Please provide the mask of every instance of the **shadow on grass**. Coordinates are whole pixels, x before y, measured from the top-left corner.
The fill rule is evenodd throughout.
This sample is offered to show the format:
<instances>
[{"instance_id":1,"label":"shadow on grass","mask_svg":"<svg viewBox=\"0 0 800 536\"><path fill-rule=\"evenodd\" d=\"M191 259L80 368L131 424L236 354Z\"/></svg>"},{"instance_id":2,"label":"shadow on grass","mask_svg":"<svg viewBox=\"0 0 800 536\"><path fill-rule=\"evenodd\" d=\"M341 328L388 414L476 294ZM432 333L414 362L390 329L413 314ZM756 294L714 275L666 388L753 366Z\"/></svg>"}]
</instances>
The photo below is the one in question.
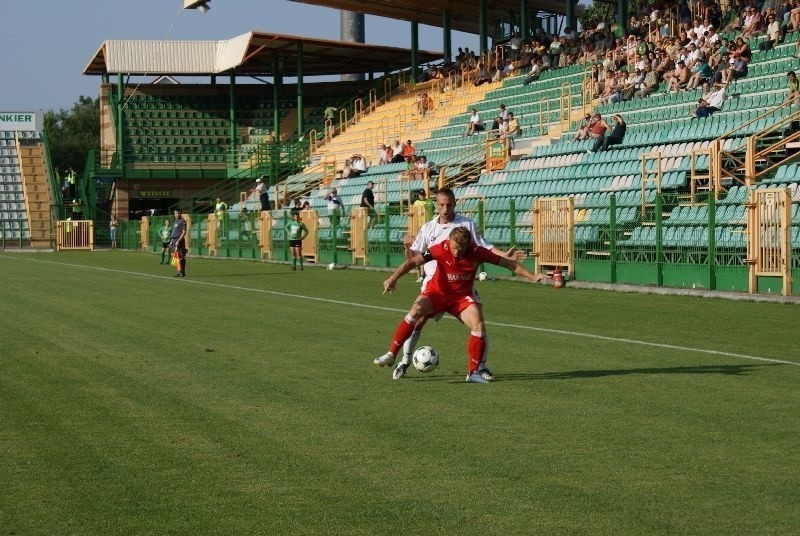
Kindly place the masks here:
<instances>
[{"instance_id":1,"label":"shadow on grass","mask_svg":"<svg viewBox=\"0 0 800 536\"><path fill-rule=\"evenodd\" d=\"M779 364L749 364L745 365L713 365L699 366L643 368L582 370L521 374L517 373L507 374L496 374L495 382L512 381L557 380L586 379L615 376L661 374L716 374L740 376L748 375L751 371L767 367L782 366ZM425 381L459 381L463 382L466 375L446 374L437 374L428 376L411 376L410 379Z\"/></svg>"}]
</instances>

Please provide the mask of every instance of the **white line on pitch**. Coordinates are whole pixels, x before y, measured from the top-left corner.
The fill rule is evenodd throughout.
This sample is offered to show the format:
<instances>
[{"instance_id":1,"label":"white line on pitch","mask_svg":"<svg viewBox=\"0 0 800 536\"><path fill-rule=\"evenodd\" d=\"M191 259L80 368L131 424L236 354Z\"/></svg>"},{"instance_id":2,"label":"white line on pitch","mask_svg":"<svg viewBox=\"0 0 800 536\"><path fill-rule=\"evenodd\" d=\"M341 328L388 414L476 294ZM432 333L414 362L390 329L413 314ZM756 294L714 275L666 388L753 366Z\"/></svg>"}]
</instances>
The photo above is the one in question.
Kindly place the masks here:
<instances>
[{"instance_id":1,"label":"white line on pitch","mask_svg":"<svg viewBox=\"0 0 800 536\"><path fill-rule=\"evenodd\" d=\"M671 350L698 353L789 365L800 366L799 362L769 358L738 353L651 342L632 339L608 336L572 331L490 321L485 321L488 325L576 337L581 337L620 343L661 348ZM194 284L234 290L238 290L340 305L398 313L405 313L408 309L402 309L351 302L284 292L187 279L180 279L182 284ZM172 276L164 276L131 271L36 259L24 258L28 261L123 274L158 279L172 279Z\"/></svg>"}]
</instances>

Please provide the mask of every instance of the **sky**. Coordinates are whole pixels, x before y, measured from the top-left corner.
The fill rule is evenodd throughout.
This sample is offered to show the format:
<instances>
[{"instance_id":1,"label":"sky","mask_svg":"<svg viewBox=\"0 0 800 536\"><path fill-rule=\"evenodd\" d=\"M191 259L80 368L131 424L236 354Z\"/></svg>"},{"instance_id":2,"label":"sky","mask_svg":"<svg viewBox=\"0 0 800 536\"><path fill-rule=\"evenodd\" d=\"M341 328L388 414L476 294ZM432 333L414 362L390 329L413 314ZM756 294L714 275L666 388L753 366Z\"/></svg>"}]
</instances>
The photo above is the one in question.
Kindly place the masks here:
<instances>
[{"instance_id":1,"label":"sky","mask_svg":"<svg viewBox=\"0 0 800 536\"><path fill-rule=\"evenodd\" d=\"M80 96L98 97L101 77L82 75L84 68L105 40L135 39L152 40L225 40L251 31L340 40L340 18L338 10L281 0L211 0L209 13L203 14L196 10L184 10L182 0L2 0L1 12L5 28L0 34L0 70L3 80L0 96L0 112L70 109ZM410 48L410 23L371 16L365 16L365 43ZM419 25L419 49L437 52L443 49L442 29ZM478 36L453 31L451 45L454 52L460 47L478 48Z\"/></svg>"}]
</instances>

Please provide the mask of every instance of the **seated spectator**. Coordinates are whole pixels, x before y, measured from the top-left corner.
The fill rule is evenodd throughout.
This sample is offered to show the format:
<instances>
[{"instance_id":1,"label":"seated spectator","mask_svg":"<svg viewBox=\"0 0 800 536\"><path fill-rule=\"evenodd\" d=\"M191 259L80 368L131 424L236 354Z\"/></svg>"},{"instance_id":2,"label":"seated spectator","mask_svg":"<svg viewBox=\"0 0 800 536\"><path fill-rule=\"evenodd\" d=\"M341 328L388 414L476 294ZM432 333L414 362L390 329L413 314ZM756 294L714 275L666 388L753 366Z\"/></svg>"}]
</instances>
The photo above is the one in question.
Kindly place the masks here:
<instances>
[{"instance_id":1,"label":"seated spectator","mask_svg":"<svg viewBox=\"0 0 800 536\"><path fill-rule=\"evenodd\" d=\"M688 84L690 77L690 71L683 60L677 62L676 67L672 74L667 80L667 90L677 94L681 89L685 89Z\"/></svg>"},{"instance_id":2,"label":"seated spectator","mask_svg":"<svg viewBox=\"0 0 800 536\"><path fill-rule=\"evenodd\" d=\"M658 75L652 66L647 66L645 76L643 81L633 95L633 99L639 99L647 96L657 89L659 84Z\"/></svg>"},{"instance_id":3,"label":"seated spectator","mask_svg":"<svg viewBox=\"0 0 800 536\"><path fill-rule=\"evenodd\" d=\"M726 90L724 84L710 94L707 99L703 98L699 99L697 107L691 114L692 118L701 118L708 117L715 112L720 110L724 102L726 95Z\"/></svg>"},{"instance_id":4,"label":"seated spectator","mask_svg":"<svg viewBox=\"0 0 800 536\"><path fill-rule=\"evenodd\" d=\"M388 164L391 160L391 150L386 144L382 144L378 151L378 159L379 165ZM389 154L387 156L387 149L389 150Z\"/></svg>"},{"instance_id":5,"label":"seated spectator","mask_svg":"<svg viewBox=\"0 0 800 536\"><path fill-rule=\"evenodd\" d=\"M742 56L738 51L733 53L732 62L726 73L724 84L729 84L733 81L746 77L748 73L748 63L744 56Z\"/></svg>"},{"instance_id":6,"label":"seated spectator","mask_svg":"<svg viewBox=\"0 0 800 536\"><path fill-rule=\"evenodd\" d=\"M585 140L589 138L589 127L592 117L590 114L586 114L580 124L574 136L573 141L580 141Z\"/></svg>"},{"instance_id":7,"label":"seated spectator","mask_svg":"<svg viewBox=\"0 0 800 536\"><path fill-rule=\"evenodd\" d=\"M705 57L701 56L696 65L692 69L692 75L686 87L687 91L695 89L702 85L705 82L711 79L714 74Z\"/></svg>"},{"instance_id":8,"label":"seated spectator","mask_svg":"<svg viewBox=\"0 0 800 536\"><path fill-rule=\"evenodd\" d=\"M402 152L403 160L407 162L415 155L415 148L414 148L411 140L410 139L403 145Z\"/></svg>"},{"instance_id":9,"label":"seated spectator","mask_svg":"<svg viewBox=\"0 0 800 536\"><path fill-rule=\"evenodd\" d=\"M761 26L761 13L753 6L746 8L746 14L742 28L741 35L742 38L749 38L756 35Z\"/></svg>"},{"instance_id":10,"label":"seated spectator","mask_svg":"<svg viewBox=\"0 0 800 536\"><path fill-rule=\"evenodd\" d=\"M488 70L482 64L478 64L477 69L475 76L474 82L473 82L475 86L479 86L485 83L491 82L492 78Z\"/></svg>"},{"instance_id":11,"label":"seated spectator","mask_svg":"<svg viewBox=\"0 0 800 536\"><path fill-rule=\"evenodd\" d=\"M791 101L797 98L800 94L800 81L794 71L789 71L787 74L788 83L787 102Z\"/></svg>"},{"instance_id":12,"label":"seated spectator","mask_svg":"<svg viewBox=\"0 0 800 536\"><path fill-rule=\"evenodd\" d=\"M393 163L400 163L404 162L403 149L403 145L397 139L391 147L392 155L390 162Z\"/></svg>"},{"instance_id":13,"label":"seated spectator","mask_svg":"<svg viewBox=\"0 0 800 536\"><path fill-rule=\"evenodd\" d=\"M623 142L626 130L626 125L620 114L616 114L613 116L614 126L610 134L602 136L596 140L592 149L586 149L589 154L599 151L605 151L612 145L619 144Z\"/></svg>"},{"instance_id":14,"label":"seated spectator","mask_svg":"<svg viewBox=\"0 0 800 536\"><path fill-rule=\"evenodd\" d=\"M600 113L595 113L590 121L588 128L589 138L594 139L599 139L603 137L610 126L604 121Z\"/></svg>"},{"instance_id":15,"label":"seated spectator","mask_svg":"<svg viewBox=\"0 0 800 536\"><path fill-rule=\"evenodd\" d=\"M759 50L765 51L773 49L776 46L780 44L783 39L781 25L774 14L770 14L767 18L766 39L759 44Z\"/></svg>"},{"instance_id":16,"label":"seated spectator","mask_svg":"<svg viewBox=\"0 0 800 536\"><path fill-rule=\"evenodd\" d=\"M483 122L476 108L473 108L471 116L470 116L465 135L469 136L477 132L483 131L484 127Z\"/></svg>"},{"instance_id":17,"label":"seated spectator","mask_svg":"<svg viewBox=\"0 0 800 536\"><path fill-rule=\"evenodd\" d=\"M359 154L354 154L351 158L347 160L344 168L342 172L342 179L346 179L352 177L356 177L367 171L367 167L365 158Z\"/></svg>"},{"instance_id":18,"label":"seated spectator","mask_svg":"<svg viewBox=\"0 0 800 536\"><path fill-rule=\"evenodd\" d=\"M531 60L531 66L528 74L523 82L523 86L526 86L535 81L540 77L541 71L540 60L536 58Z\"/></svg>"}]
</instances>

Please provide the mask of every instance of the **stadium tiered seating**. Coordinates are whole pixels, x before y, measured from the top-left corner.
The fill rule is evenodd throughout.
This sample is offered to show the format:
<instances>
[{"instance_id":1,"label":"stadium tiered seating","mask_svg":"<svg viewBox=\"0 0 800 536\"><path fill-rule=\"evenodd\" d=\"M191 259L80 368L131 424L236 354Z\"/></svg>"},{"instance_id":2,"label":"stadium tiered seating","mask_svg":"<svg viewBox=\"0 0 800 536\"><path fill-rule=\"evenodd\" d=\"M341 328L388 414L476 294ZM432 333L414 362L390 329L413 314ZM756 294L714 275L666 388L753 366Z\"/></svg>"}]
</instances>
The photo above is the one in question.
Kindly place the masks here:
<instances>
[{"instance_id":1,"label":"stadium tiered seating","mask_svg":"<svg viewBox=\"0 0 800 536\"><path fill-rule=\"evenodd\" d=\"M30 234L22 181L19 164L19 157L13 131L0 131L0 240L26 240L30 238ZM28 132L19 135L27 137Z\"/></svg>"}]
</instances>

